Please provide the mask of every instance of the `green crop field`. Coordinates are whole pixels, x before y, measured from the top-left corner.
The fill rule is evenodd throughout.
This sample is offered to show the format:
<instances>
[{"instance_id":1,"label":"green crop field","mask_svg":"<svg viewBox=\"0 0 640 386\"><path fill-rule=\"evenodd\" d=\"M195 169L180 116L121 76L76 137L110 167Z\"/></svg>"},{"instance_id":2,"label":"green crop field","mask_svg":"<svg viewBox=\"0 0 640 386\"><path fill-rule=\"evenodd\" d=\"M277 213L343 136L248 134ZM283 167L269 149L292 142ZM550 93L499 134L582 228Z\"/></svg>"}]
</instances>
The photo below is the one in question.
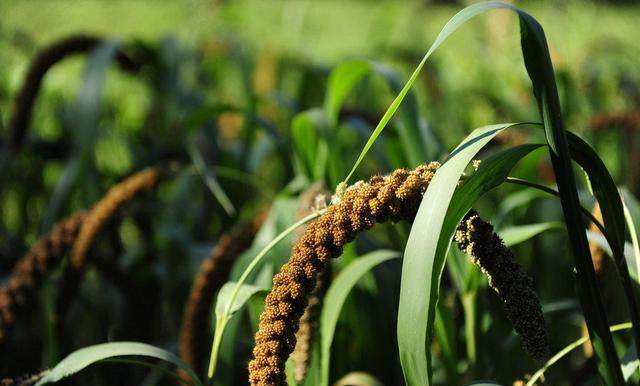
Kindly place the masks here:
<instances>
[{"instance_id":1,"label":"green crop field","mask_svg":"<svg viewBox=\"0 0 640 386\"><path fill-rule=\"evenodd\" d=\"M292 386L637 385L640 380L640 63L640 5L632 1L549 1L237 0L112 0L0 0L0 386L93 385Z\"/></svg>"}]
</instances>

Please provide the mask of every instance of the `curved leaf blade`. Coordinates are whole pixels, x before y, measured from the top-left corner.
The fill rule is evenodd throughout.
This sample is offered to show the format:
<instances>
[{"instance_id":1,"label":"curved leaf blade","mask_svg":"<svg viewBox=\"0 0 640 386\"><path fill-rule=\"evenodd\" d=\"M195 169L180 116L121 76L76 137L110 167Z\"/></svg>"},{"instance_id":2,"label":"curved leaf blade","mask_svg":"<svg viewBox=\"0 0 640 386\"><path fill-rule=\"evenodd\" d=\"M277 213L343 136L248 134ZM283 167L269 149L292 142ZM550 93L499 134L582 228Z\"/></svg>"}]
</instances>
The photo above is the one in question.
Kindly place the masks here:
<instances>
[{"instance_id":1,"label":"curved leaf blade","mask_svg":"<svg viewBox=\"0 0 640 386\"><path fill-rule=\"evenodd\" d=\"M578 136L570 132L566 132L568 147L572 157L587 173L594 195L600 204L605 230L622 284L627 304L633 325L634 337L636 347L640 349L640 315L635 297L635 294L624 251L625 243L625 214L621 196L612 177L608 171L604 163L592 147Z\"/></svg>"},{"instance_id":2,"label":"curved leaf blade","mask_svg":"<svg viewBox=\"0 0 640 386\"><path fill-rule=\"evenodd\" d=\"M163 349L148 344L136 342L111 342L87 347L73 352L59 363L35 385L39 386L59 381L76 373L99 361L116 357L127 356L140 356L158 359L171 363L188 373L197 386L203 386L202 383L190 367L175 355Z\"/></svg>"},{"instance_id":3,"label":"curved leaf blade","mask_svg":"<svg viewBox=\"0 0 640 386\"><path fill-rule=\"evenodd\" d=\"M526 241L546 231L564 229L563 223L558 222L542 222L544 223L530 224L510 227L502 229L498 232L506 246L510 247Z\"/></svg>"},{"instance_id":4,"label":"curved leaf blade","mask_svg":"<svg viewBox=\"0 0 640 386\"><path fill-rule=\"evenodd\" d=\"M335 127L338 122L338 118L341 106L348 95L358 82L371 71L371 66L369 61L363 60L352 60L341 64L332 71L329 77L324 105L324 108L330 123Z\"/></svg>"},{"instance_id":5,"label":"curved leaf blade","mask_svg":"<svg viewBox=\"0 0 640 386\"><path fill-rule=\"evenodd\" d=\"M479 169L456 191L457 184L466 167L480 150L498 133L517 124L501 124L476 129L452 152L448 160L438 169L423 198L412 227L405 250L402 271L397 331L401 363L407 385L429 385L431 380L430 353L427 349L427 344L432 334L439 289L440 278L444 267L445 257L457 225L477 198L503 181L517 161L533 150L538 149L541 145L525 145L504 151L482 162Z\"/></svg>"},{"instance_id":6,"label":"curved leaf blade","mask_svg":"<svg viewBox=\"0 0 640 386\"><path fill-rule=\"evenodd\" d=\"M333 128L338 125L339 112L347 96L363 77L374 74L378 75L384 79L393 93L396 94L402 91L403 85L399 73L390 67L383 64L367 60L360 59L346 62L335 68L330 76L325 103L325 111ZM396 126L402 143L406 150L407 160L412 166L417 166L425 159L429 159L430 148L421 134L421 128L417 101L414 94L409 93L406 97L403 108L399 111L399 118Z\"/></svg>"},{"instance_id":7,"label":"curved leaf blade","mask_svg":"<svg viewBox=\"0 0 640 386\"><path fill-rule=\"evenodd\" d=\"M266 293L268 289L249 284L242 284L239 289L232 304L228 304L231 302L231 298L237 285L237 282L228 282L223 285L218 294L215 309L216 317L220 318L223 317L230 317L243 307L245 303L254 296L260 293Z\"/></svg>"},{"instance_id":8,"label":"curved leaf blade","mask_svg":"<svg viewBox=\"0 0 640 386\"><path fill-rule=\"evenodd\" d=\"M401 257L398 252L386 250L379 250L367 254L355 260L339 273L333 281L325 296L320 320L321 352L321 378L320 386L329 386L329 378L331 346L337 324L343 305L352 289L362 276L377 266L387 261Z\"/></svg>"}]
</instances>

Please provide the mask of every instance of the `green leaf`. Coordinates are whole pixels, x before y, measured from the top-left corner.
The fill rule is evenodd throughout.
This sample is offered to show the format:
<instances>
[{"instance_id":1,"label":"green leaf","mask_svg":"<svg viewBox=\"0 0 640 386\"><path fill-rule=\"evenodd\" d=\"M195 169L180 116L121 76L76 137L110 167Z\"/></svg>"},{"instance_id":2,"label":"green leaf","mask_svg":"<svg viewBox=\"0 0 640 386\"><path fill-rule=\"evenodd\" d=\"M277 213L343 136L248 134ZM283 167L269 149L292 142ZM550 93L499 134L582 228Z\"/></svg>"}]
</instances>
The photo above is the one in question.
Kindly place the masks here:
<instances>
[{"instance_id":1,"label":"green leaf","mask_svg":"<svg viewBox=\"0 0 640 386\"><path fill-rule=\"evenodd\" d=\"M546 196L545 193L534 189L523 189L510 194L501 200L494 222L496 224L500 224L510 212L518 208L530 205L533 201Z\"/></svg>"},{"instance_id":2,"label":"green leaf","mask_svg":"<svg viewBox=\"0 0 640 386\"><path fill-rule=\"evenodd\" d=\"M236 209L226 193L218 181L214 172L211 168L207 167L206 163L202 154L195 144L195 142L191 142L188 147L188 153L198 173L204 181L207 187L229 216L233 216L236 212Z\"/></svg>"},{"instance_id":3,"label":"green leaf","mask_svg":"<svg viewBox=\"0 0 640 386\"><path fill-rule=\"evenodd\" d=\"M441 303L438 303L434 325L435 331L435 336L439 344L441 350L440 355L444 363L448 381L453 382L457 380L458 370L458 358L456 346L456 333L457 327L454 318L453 311Z\"/></svg>"},{"instance_id":4,"label":"green leaf","mask_svg":"<svg viewBox=\"0 0 640 386\"><path fill-rule=\"evenodd\" d=\"M588 230L587 235L589 242L595 243L598 247L602 249L607 255L613 257L613 253L609 242L606 237L599 232L590 230ZM634 249L631 243L626 242L624 248L624 257L628 264L632 264L634 261ZM631 270L630 273L636 275L635 271Z\"/></svg>"},{"instance_id":5,"label":"green leaf","mask_svg":"<svg viewBox=\"0 0 640 386\"><path fill-rule=\"evenodd\" d=\"M304 172L308 179L312 181L322 180L325 176L328 159L328 151L326 138L328 130L328 123L323 111L319 109L312 109L298 114L293 119L291 125L291 133L294 149L299 158L299 161ZM325 140L320 141L321 137Z\"/></svg>"},{"instance_id":6,"label":"green leaf","mask_svg":"<svg viewBox=\"0 0 640 386\"><path fill-rule=\"evenodd\" d=\"M640 361L638 360L637 351L634 343L628 349L623 357L622 362L622 370L625 381L629 381L634 372L640 367Z\"/></svg>"},{"instance_id":7,"label":"green leaf","mask_svg":"<svg viewBox=\"0 0 640 386\"><path fill-rule=\"evenodd\" d=\"M371 66L369 61L363 60L355 60L343 63L336 67L330 74L328 82L324 106L329 121L334 127L338 122L338 116L342 105L347 96L359 81L371 71Z\"/></svg>"},{"instance_id":8,"label":"green leaf","mask_svg":"<svg viewBox=\"0 0 640 386\"><path fill-rule=\"evenodd\" d=\"M93 155L95 143L99 137L99 116L102 99L102 92L108 69L114 58L120 44L116 41L108 41L95 48L89 56L84 69L82 85L79 89L73 104L68 112L64 117L65 125L69 126L71 132L74 136L73 141L73 151L64 168L63 174L56 185L41 220L41 228L48 229L52 225L70 196L75 185L82 175L87 173L89 169L94 167Z\"/></svg>"},{"instance_id":9,"label":"green leaf","mask_svg":"<svg viewBox=\"0 0 640 386\"><path fill-rule=\"evenodd\" d=\"M518 226L514 226L502 229L498 233L503 240L506 246L512 246L526 241L548 230L559 230L564 229L564 224L557 222L543 222L545 223L531 224Z\"/></svg>"},{"instance_id":10,"label":"green leaf","mask_svg":"<svg viewBox=\"0 0 640 386\"><path fill-rule=\"evenodd\" d=\"M574 350L582 345L590 339L586 336L577 340L566 346L561 350L554 355L538 370L533 374L531 378L527 381L526 386L535 386L540 378L541 379L546 371L564 357L570 353ZM631 323L622 323L610 327L607 329L611 332L615 332L630 329L632 328Z\"/></svg>"},{"instance_id":11,"label":"green leaf","mask_svg":"<svg viewBox=\"0 0 640 386\"><path fill-rule=\"evenodd\" d=\"M515 8L510 8L519 14L521 33L521 46L526 69L532 82L539 110L544 126L545 132L567 229L569 243L576 269L577 288L596 357L599 372L605 384L621 386L625 384L620 368L620 364L608 326L608 322L604 307L596 280L594 268L583 221L575 177L572 169L571 154L567 137L570 133L565 130L552 62L543 29L533 17ZM628 272L621 276L635 325L638 325L635 301L628 291L629 283ZM614 239L614 255L618 255L615 261L620 262L621 244ZM624 230L624 223L615 222L610 224L614 229L621 225ZM616 220L617 215L611 212L609 221ZM626 269L626 265L617 267L621 273ZM601 182L606 186L608 181L594 181L592 176L591 182ZM640 339L639 331L636 327L636 340ZM609 210L616 209L610 206Z\"/></svg>"},{"instance_id":12,"label":"green leaf","mask_svg":"<svg viewBox=\"0 0 640 386\"><path fill-rule=\"evenodd\" d=\"M296 381L295 380L295 369L293 364L291 358L289 358L286 363L285 365L286 381L288 386L298 386Z\"/></svg>"},{"instance_id":13,"label":"green leaf","mask_svg":"<svg viewBox=\"0 0 640 386\"><path fill-rule=\"evenodd\" d=\"M321 378L320 386L329 386L329 377L331 346L340 314L345 301L347 297L355 285L362 276L380 264L389 260L400 257L399 252L384 250L379 250L367 254L355 260L339 273L333 281L325 296L320 320L321 352Z\"/></svg>"},{"instance_id":14,"label":"green leaf","mask_svg":"<svg viewBox=\"0 0 640 386\"><path fill-rule=\"evenodd\" d=\"M466 167L480 150L496 135L503 130L516 124L501 124L476 129L453 151L446 162L439 168L424 195L413 224L405 250L402 273L397 331L401 362L407 386L429 385L431 381L431 359L426 344L430 342L433 326L441 276L445 261L445 257L458 223L471 207L478 197L504 181L517 161L541 145L525 145L503 151L482 162L478 170L456 191L456 186Z\"/></svg>"},{"instance_id":15,"label":"green leaf","mask_svg":"<svg viewBox=\"0 0 640 386\"><path fill-rule=\"evenodd\" d=\"M296 221L295 213L300 201L291 197L278 196L272 203L269 213L256 235L250 248L240 255L236 260L231 271L230 280L238 280L244 271L249 265L255 256L266 246L283 231ZM277 266L284 263L284 259L288 258L295 241L293 237L287 237L286 239L274 246L263 263L272 262ZM247 281L252 284L255 276L251 275ZM262 263L256 269L256 274L261 269Z\"/></svg>"},{"instance_id":16,"label":"green leaf","mask_svg":"<svg viewBox=\"0 0 640 386\"><path fill-rule=\"evenodd\" d=\"M603 162L592 147L575 134L567 132L568 147L572 158L587 172L593 193L599 203L605 228L605 235L610 245L612 253L622 285L634 329L634 338L636 347L640 348L640 315L636 301L635 294L624 251L625 241L625 215L622 200L614 181ZM589 262L592 270L593 266L591 260ZM618 359L616 355L612 360Z\"/></svg>"},{"instance_id":17,"label":"green leaf","mask_svg":"<svg viewBox=\"0 0 640 386\"><path fill-rule=\"evenodd\" d=\"M325 110L330 122L333 127L337 127L339 114L342 105L347 96L361 79L370 74L377 74L385 80L394 94L401 92L403 87L400 75L389 66L371 61L359 59L342 63L333 70L330 76L325 101ZM403 106L399 113L399 119L396 126L398 130L400 139L407 155L407 160L411 166L417 166L425 160L433 157L433 146L429 146L421 136L421 127L416 97L409 93Z\"/></svg>"},{"instance_id":18,"label":"green leaf","mask_svg":"<svg viewBox=\"0 0 640 386\"><path fill-rule=\"evenodd\" d=\"M397 110L430 56L448 37L471 18L493 9L506 9L514 12L519 16L521 32L521 44L525 67L532 82L544 128L559 191L572 253L576 266L579 291L583 307L597 357L602 361L598 366L606 384L620 385L624 383L617 357L596 282L580 207L575 178L573 172L553 69L544 32L539 23L527 13L509 4L497 2L482 2L466 7L451 18L441 31L408 80L389 107L362 150L348 175L338 188L345 186L380 134ZM401 360L405 369L405 377L409 371L411 380L410 384L429 384L426 368L419 369L428 362L424 348L411 354L401 352ZM419 333L412 338L427 338Z\"/></svg>"},{"instance_id":19,"label":"green leaf","mask_svg":"<svg viewBox=\"0 0 640 386\"><path fill-rule=\"evenodd\" d=\"M230 317L242 307L251 297L260 293L266 293L269 289L248 284L242 284L239 289L232 304L229 304L232 295L237 286L237 282L228 282L223 285L218 294L215 309L216 317L220 318L224 316Z\"/></svg>"},{"instance_id":20,"label":"green leaf","mask_svg":"<svg viewBox=\"0 0 640 386\"><path fill-rule=\"evenodd\" d=\"M230 285L225 284L219 294L216 306L216 326L209 363L208 378L211 379L214 377L218 362L218 356L220 347L226 326L231 319L232 314L240 308L252 295L256 293L255 287L246 283L250 276L261 263L263 259L278 243L284 239L300 226L318 217L325 212L319 211L311 214L297 221L268 242L249 263L244 270L237 282ZM226 291L225 286L230 287Z\"/></svg>"},{"instance_id":21,"label":"green leaf","mask_svg":"<svg viewBox=\"0 0 640 386\"><path fill-rule=\"evenodd\" d=\"M625 218L631 237L635 266L636 280L640 281L640 206L634 196L626 189L622 189L621 192L623 203Z\"/></svg>"},{"instance_id":22,"label":"green leaf","mask_svg":"<svg viewBox=\"0 0 640 386\"><path fill-rule=\"evenodd\" d=\"M110 358L126 356L140 356L154 358L169 362L188 373L197 386L202 386L202 383L188 365L175 355L167 351L157 347L143 343L135 342L112 342L87 347L78 350L72 353L64 359L40 380L35 386L38 386L59 381L76 373L97 362Z\"/></svg>"},{"instance_id":23,"label":"green leaf","mask_svg":"<svg viewBox=\"0 0 640 386\"><path fill-rule=\"evenodd\" d=\"M571 132L567 132L568 145L571 153L571 157L583 168L588 175L592 190L594 195L598 201L602 213L604 225L610 240L615 244L611 246L615 251L616 247L620 252L624 249L625 235L625 221L622 201L619 193L614 181L603 162L592 147L579 137Z\"/></svg>"},{"instance_id":24,"label":"green leaf","mask_svg":"<svg viewBox=\"0 0 640 386\"><path fill-rule=\"evenodd\" d=\"M439 46L452 34L465 23L472 18L478 15L493 9L507 9L512 10L520 14L527 14L508 4L496 2L482 2L465 8L452 17L443 28L435 40L400 91L390 105L381 119L363 148L351 170L343 182L346 184L362 161L376 140L398 109L410 90L422 70L428 59Z\"/></svg>"}]
</instances>

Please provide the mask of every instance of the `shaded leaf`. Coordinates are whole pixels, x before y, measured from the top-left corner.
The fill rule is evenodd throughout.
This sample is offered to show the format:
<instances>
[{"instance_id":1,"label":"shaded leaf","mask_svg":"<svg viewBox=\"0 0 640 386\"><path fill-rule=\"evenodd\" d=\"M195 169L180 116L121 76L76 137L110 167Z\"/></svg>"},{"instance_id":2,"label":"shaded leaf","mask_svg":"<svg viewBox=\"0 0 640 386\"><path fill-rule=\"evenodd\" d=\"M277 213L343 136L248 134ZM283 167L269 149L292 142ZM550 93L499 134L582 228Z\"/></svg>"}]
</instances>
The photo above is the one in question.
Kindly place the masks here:
<instances>
[{"instance_id":1,"label":"shaded leaf","mask_svg":"<svg viewBox=\"0 0 640 386\"><path fill-rule=\"evenodd\" d=\"M440 279L444 266L446 254L458 223L471 207L478 197L503 182L517 161L541 145L526 145L509 149L497 154L482 162L478 170L456 192L456 186L466 167L480 150L498 133L514 124L491 125L474 130L451 154L448 160L438 169L423 198L412 227L405 250L402 273L397 333L401 361L407 385L429 385L431 380L431 366L430 353L427 348L433 329Z\"/></svg>"},{"instance_id":2,"label":"shaded leaf","mask_svg":"<svg viewBox=\"0 0 640 386\"><path fill-rule=\"evenodd\" d=\"M355 260L338 274L329 288L325 296L320 321L321 351L321 380L320 385L325 386L329 384L329 377L331 346L342 307L350 292L361 277L378 265L391 259L400 257L399 253L394 251L381 250L369 253Z\"/></svg>"},{"instance_id":3,"label":"shaded leaf","mask_svg":"<svg viewBox=\"0 0 640 386\"><path fill-rule=\"evenodd\" d=\"M135 342L112 342L86 347L78 350L72 353L59 363L35 385L38 386L59 381L76 373L97 362L110 358L126 356L140 356L159 359L173 364L188 373L197 386L202 386L202 384L191 368L175 355L167 351L157 347L143 343Z\"/></svg>"},{"instance_id":4,"label":"shaded leaf","mask_svg":"<svg viewBox=\"0 0 640 386\"><path fill-rule=\"evenodd\" d=\"M563 224L558 222L543 222L545 223L532 224L508 227L501 230L498 233L503 240L506 246L512 246L526 241L548 230L559 230L564 229Z\"/></svg>"}]
</instances>

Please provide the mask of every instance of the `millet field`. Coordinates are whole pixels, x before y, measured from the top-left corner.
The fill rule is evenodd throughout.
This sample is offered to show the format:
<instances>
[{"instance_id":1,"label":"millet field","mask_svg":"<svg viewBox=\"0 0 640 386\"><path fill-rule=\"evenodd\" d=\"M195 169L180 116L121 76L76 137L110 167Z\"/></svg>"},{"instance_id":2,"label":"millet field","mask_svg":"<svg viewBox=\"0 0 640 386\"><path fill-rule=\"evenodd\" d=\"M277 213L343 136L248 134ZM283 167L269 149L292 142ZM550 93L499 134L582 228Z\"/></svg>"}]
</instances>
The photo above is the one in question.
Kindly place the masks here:
<instances>
[{"instance_id":1,"label":"millet field","mask_svg":"<svg viewBox=\"0 0 640 386\"><path fill-rule=\"evenodd\" d=\"M640 4L634 1L306 0L0 0L0 386L80 385L295 386L620 386L640 384Z\"/></svg>"}]
</instances>

